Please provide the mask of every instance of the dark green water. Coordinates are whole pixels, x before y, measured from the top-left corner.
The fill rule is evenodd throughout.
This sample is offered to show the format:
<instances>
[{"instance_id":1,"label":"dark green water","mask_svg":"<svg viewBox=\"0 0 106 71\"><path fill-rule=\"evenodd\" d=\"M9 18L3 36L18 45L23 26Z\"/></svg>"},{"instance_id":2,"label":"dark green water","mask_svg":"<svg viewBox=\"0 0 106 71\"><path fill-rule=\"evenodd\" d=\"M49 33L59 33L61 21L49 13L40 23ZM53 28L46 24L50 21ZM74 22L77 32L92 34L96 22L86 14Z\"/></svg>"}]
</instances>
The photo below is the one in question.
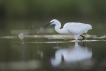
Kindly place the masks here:
<instances>
[{"instance_id":1,"label":"dark green water","mask_svg":"<svg viewBox=\"0 0 106 71\"><path fill-rule=\"evenodd\" d=\"M100 70L105 71L106 69L106 41L104 40L99 40L101 41L95 40L88 40L83 42L85 43L79 42L78 43L78 44L73 41L58 39L60 40L49 39L49 40L45 38L41 38L42 39L40 42L40 38L26 38L24 40L20 40L15 38L14 39L8 38L1 38L0 41L0 69L1 71L6 70L6 71L10 70L17 70L21 71L25 70L32 71L30 70L45 71L51 71L49 70L55 71L59 70L66 71L71 71L69 70L76 71L91 71ZM43 41L44 39L46 41Z\"/></svg>"}]
</instances>

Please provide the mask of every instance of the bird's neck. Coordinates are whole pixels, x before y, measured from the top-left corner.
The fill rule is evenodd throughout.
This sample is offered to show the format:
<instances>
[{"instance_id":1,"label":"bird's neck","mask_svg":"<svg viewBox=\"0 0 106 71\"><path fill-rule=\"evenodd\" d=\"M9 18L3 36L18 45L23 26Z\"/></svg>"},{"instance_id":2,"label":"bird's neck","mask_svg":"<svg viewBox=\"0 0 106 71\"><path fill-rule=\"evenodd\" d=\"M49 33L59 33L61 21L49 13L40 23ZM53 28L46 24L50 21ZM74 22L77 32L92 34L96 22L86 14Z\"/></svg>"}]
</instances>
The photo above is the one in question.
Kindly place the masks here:
<instances>
[{"instance_id":1,"label":"bird's neck","mask_svg":"<svg viewBox=\"0 0 106 71\"><path fill-rule=\"evenodd\" d=\"M55 29L58 33L62 33L62 29L60 29L61 27L61 23L59 23L55 25Z\"/></svg>"}]
</instances>

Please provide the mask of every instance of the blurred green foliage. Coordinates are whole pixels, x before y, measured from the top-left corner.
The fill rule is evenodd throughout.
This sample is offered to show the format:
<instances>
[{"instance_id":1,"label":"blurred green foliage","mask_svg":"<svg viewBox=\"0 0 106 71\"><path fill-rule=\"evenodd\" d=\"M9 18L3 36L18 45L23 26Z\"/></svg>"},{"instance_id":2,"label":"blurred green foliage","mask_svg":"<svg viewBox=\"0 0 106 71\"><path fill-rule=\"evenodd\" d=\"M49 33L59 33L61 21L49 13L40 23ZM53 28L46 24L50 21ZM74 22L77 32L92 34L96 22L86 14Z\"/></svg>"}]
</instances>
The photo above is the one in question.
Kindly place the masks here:
<instances>
[{"instance_id":1,"label":"blurred green foliage","mask_svg":"<svg viewBox=\"0 0 106 71\"><path fill-rule=\"evenodd\" d=\"M90 17L94 16L99 17L106 17L106 7L105 9L106 4L106 0L1 0L0 2L0 6L2 3L4 7L5 5L6 13L7 17L5 18L10 19L36 19L34 18L38 19L42 18L57 17L61 17L65 16L66 17L85 16L89 17L90 15Z\"/></svg>"},{"instance_id":2,"label":"blurred green foliage","mask_svg":"<svg viewBox=\"0 0 106 71\"><path fill-rule=\"evenodd\" d=\"M106 7L105 9L106 4L106 0L0 0L0 25L1 25L0 29L4 29L10 31L8 30L15 29L27 29L28 27L32 27L32 25L36 28L40 27L48 22L52 19L55 18L61 21L62 23L63 24L69 21L89 23L90 24L93 26L93 29L91 33L95 33L94 32L101 34L103 34L106 32L102 32L100 31L104 31L106 26ZM6 32L2 31L0 32L4 33ZM14 25L15 23L15 27Z\"/></svg>"}]
</instances>

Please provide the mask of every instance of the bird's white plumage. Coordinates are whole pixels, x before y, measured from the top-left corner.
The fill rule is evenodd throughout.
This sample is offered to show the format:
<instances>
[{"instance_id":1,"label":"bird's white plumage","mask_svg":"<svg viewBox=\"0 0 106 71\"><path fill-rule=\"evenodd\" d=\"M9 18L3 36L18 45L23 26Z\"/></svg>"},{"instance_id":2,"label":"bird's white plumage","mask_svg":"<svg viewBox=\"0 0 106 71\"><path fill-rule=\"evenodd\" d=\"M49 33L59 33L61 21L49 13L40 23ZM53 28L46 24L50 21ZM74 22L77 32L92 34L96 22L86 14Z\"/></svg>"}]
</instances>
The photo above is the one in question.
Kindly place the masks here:
<instances>
[{"instance_id":1,"label":"bird's white plumage","mask_svg":"<svg viewBox=\"0 0 106 71\"><path fill-rule=\"evenodd\" d=\"M77 22L69 22L64 25L62 29L60 29L61 27L61 23L56 19L54 19L49 22L53 22L50 24L55 24L55 29L58 33L63 34L70 34L75 36L76 42L78 38L78 37L84 33L85 33L89 30L93 28L92 27L90 24L88 24Z\"/></svg>"},{"instance_id":2,"label":"bird's white plumage","mask_svg":"<svg viewBox=\"0 0 106 71\"><path fill-rule=\"evenodd\" d=\"M68 22L70 23L66 23L63 28L67 29L68 31L74 35L80 35L87 32L88 30L92 29L92 26L88 24L81 23L73 22Z\"/></svg>"}]
</instances>

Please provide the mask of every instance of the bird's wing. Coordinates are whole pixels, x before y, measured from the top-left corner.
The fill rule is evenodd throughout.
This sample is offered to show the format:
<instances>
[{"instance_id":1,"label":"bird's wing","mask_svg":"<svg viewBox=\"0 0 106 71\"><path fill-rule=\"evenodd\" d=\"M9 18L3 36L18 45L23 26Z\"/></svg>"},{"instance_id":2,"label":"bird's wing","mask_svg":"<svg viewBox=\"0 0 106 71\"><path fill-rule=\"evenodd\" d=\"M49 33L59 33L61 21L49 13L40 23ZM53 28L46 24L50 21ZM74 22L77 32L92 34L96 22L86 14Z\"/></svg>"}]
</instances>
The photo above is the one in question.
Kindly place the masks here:
<instances>
[{"instance_id":1,"label":"bird's wing","mask_svg":"<svg viewBox=\"0 0 106 71\"><path fill-rule=\"evenodd\" d=\"M77 22L69 22L65 24L64 27L64 28L73 27L79 27L83 25L83 23Z\"/></svg>"},{"instance_id":2,"label":"bird's wing","mask_svg":"<svg viewBox=\"0 0 106 71\"><path fill-rule=\"evenodd\" d=\"M68 30L70 33L78 35L79 34L80 35L87 32L90 28L91 30L91 26L87 24L84 24L80 26L74 26L68 27Z\"/></svg>"}]
</instances>

